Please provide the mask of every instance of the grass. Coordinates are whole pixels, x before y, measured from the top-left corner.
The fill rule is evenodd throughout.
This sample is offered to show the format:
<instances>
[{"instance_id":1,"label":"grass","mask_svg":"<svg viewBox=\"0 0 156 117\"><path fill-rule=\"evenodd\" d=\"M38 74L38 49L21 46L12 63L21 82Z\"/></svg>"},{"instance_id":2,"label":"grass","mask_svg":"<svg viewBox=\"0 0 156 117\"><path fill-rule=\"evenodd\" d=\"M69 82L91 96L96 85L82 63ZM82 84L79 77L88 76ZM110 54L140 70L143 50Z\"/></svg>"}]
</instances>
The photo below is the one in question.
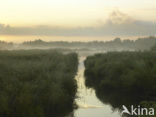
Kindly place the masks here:
<instances>
[{"instance_id":1,"label":"grass","mask_svg":"<svg viewBox=\"0 0 156 117\"><path fill-rule=\"evenodd\" d=\"M74 102L75 97L77 89L76 81L75 81L74 77L77 71L78 61L77 54L73 53L69 54L62 54L62 53L50 50L17 50L15 51L0 51L0 117L62 117L68 114L73 111L76 106Z\"/></svg>"},{"instance_id":2,"label":"grass","mask_svg":"<svg viewBox=\"0 0 156 117\"><path fill-rule=\"evenodd\" d=\"M145 102L152 101L156 101L156 84L156 53L153 51L150 51L146 52L110 52L103 54L97 54L93 56L89 56L85 61L85 77L86 85L91 88L95 88L97 96L105 103L112 105L112 107L117 108L121 107L123 104L128 106L133 105L138 105L142 103L140 102L147 101Z\"/></svg>"}]
</instances>

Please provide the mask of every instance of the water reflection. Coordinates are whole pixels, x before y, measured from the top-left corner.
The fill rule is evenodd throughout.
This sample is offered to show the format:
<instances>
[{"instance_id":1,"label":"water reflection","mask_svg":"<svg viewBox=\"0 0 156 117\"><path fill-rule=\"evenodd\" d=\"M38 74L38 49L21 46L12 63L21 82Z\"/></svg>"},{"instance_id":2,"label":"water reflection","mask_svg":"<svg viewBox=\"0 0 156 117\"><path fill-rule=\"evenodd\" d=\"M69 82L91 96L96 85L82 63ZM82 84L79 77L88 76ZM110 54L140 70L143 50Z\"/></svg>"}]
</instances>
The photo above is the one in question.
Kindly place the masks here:
<instances>
[{"instance_id":1,"label":"water reflection","mask_svg":"<svg viewBox=\"0 0 156 117\"><path fill-rule=\"evenodd\" d=\"M140 104L142 102L140 101L145 101L143 100L141 100L139 96L131 94L124 92L119 92L118 90L114 91L104 91L104 90L102 91L98 89L96 89L96 94L97 96L103 103L111 105L113 108L114 109L118 109L122 108L122 105L126 105L127 107L131 105L136 105L136 106Z\"/></svg>"},{"instance_id":2,"label":"water reflection","mask_svg":"<svg viewBox=\"0 0 156 117\"><path fill-rule=\"evenodd\" d=\"M130 57L132 56L128 56L128 58L125 62L121 61L125 59L124 56L123 57L124 59L121 59L115 53L115 56L111 56L108 53L108 57L98 54L93 57L88 57L86 61L85 60L86 71L85 69L86 86L94 88L96 92L95 93L99 100L105 104L110 105L115 111L118 110L123 110L123 105L125 105L129 111L132 111L133 110L131 107L137 108L138 113L141 113L140 108L145 108L149 110L149 108L151 108L156 109L156 102L155 83L154 85L155 79L155 70L153 66L154 62L150 64L148 63L151 63L146 61L148 60L144 60L144 66L141 66L142 63L139 63L140 66L135 67L136 62L129 62L131 58ZM111 59L114 58L118 58L119 62L115 59ZM146 117L143 115L148 115L146 114L142 114L143 116L141 117ZM122 72L125 70L127 72ZM101 59L98 58L101 56ZM140 59L137 60L140 62ZM131 67L131 63L133 63L132 65ZM140 114L136 114L134 115L138 115ZM132 116L134 116L133 113ZM128 68L130 69L125 69ZM144 112L147 113L149 112Z\"/></svg>"},{"instance_id":3,"label":"water reflection","mask_svg":"<svg viewBox=\"0 0 156 117\"><path fill-rule=\"evenodd\" d=\"M117 111L113 111L111 106L106 104L103 104L96 96L95 90L91 89L87 89L85 85L84 72L85 68L84 67L83 61L84 61L86 57L80 57L79 62L79 66L78 73L76 77L78 88L78 94L77 94L79 98L75 100L77 101L76 102L79 107L74 113L75 117L120 117L120 113Z\"/></svg>"},{"instance_id":4,"label":"water reflection","mask_svg":"<svg viewBox=\"0 0 156 117\"><path fill-rule=\"evenodd\" d=\"M154 101L150 99L145 99L138 94L134 94L129 92L123 92L116 90L112 91L104 90L101 91L100 89L96 89L96 95L100 101L111 106L114 111L118 110L120 113L123 109L123 105L126 106L130 113L132 110L132 105L135 109L136 107L136 113L142 113L144 114L140 116L142 117L147 117L145 116L144 116L146 112L149 113L149 108L151 108L156 109L155 101ZM122 115L125 117L141 117L139 116L126 114ZM142 108L146 108L148 110L146 111L141 111ZM152 116L155 117L155 116L156 115ZM115 115L114 117L116 117Z\"/></svg>"}]
</instances>

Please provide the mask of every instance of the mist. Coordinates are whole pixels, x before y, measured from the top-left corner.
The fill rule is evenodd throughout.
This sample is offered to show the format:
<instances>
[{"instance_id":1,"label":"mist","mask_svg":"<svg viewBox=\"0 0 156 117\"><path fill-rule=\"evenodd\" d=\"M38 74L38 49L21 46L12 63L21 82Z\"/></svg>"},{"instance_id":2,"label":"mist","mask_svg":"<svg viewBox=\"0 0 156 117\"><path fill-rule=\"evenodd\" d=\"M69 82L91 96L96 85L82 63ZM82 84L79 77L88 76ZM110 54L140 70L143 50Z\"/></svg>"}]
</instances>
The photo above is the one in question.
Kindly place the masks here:
<instances>
[{"instance_id":1,"label":"mist","mask_svg":"<svg viewBox=\"0 0 156 117\"><path fill-rule=\"evenodd\" d=\"M99 37L112 36L116 37L125 36L136 36L155 35L156 33L156 22L154 22L139 20L134 19L128 16L128 14L125 14L118 10L115 10L110 14L108 19L105 21L97 21L97 25L96 26L82 27L65 27L46 25L30 26L24 27L20 26L20 27L11 26L11 25L0 24L0 35L22 36L60 36L69 37L73 36L78 37Z\"/></svg>"}]
</instances>

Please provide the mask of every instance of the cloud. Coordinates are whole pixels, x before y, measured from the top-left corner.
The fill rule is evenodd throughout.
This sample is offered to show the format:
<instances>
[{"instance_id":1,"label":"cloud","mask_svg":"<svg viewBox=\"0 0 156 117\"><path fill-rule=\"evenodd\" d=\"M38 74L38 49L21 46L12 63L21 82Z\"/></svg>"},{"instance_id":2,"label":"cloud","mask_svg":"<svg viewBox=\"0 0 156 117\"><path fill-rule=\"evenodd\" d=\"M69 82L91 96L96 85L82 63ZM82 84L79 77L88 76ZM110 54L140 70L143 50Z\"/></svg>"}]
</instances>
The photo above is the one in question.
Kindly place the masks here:
<instances>
[{"instance_id":1,"label":"cloud","mask_svg":"<svg viewBox=\"0 0 156 117\"><path fill-rule=\"evenodd\" d=\"M134 19L133 19L126 14L125 14L121 12L117 9L113 11L110 15L108 20L107 21L107 22L111 22L113 24L119 24L132 23L134 22Z\"/></svg>"},{"instance_id":2,"label":"cloud","mask_svg":"<svg viewBox=\"0 0 156 117\"><path fill-rule=\"evenodd\" d=\"M94 27L84 27L70 28L58 27L43 25L39 26L27 27L13 27L9 25L0 24L0 34L3 35L31 35L54 36L137 36L152 35L156 35L156 22L147 22L140 20L136 20L123 13L118 10L116 10L112 12L109 17L104 24L102 21L98 26Z\"/></svg>"}]
</instances>

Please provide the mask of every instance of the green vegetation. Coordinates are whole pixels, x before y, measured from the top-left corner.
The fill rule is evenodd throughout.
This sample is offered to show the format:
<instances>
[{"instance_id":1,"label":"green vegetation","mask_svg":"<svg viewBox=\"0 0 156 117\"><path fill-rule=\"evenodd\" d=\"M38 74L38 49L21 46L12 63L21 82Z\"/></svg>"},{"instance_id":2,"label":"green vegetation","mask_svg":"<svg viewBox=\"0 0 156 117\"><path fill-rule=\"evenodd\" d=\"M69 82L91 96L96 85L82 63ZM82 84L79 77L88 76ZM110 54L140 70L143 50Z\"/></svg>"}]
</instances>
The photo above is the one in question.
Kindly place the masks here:
<instances>
[{"instance_id":1,"label":"green vegetation","mask_svg":"<svg viewBox=\"0 0 156 117\"><path fill-rule=\"evenodd\" d=\"M116 108L120 108L123 104L128 106L137 104L136 105L140 104L144 101L156 101L156 70L156 53L153 51L149 51L147 52L111 52L103 54L95 54L97 55L87 57L86 61L85 62L85 68L86 68L85 72L86 84L87 86L95 89L96 91L97 96L105 103L112 105L112 107Z\"/></svg>"},{"instance_id":2,"label":"green vegetation","mask_svg":"<svg viewBox=\"0 0 156 117\"><path fill-rule=\"evenodd\" d=\"M151 51L155 51L156 53L156 43L151 47Z\"/></svg>"},{"instance_id":3,"label":"green vegetation","mask_svg":"<svg viewBox=\"0 0 156 117\"><path fill-rule=\"evenodd\" d=\"M152 36L148 36L150 37L139 38L135 40L128 39L124 39L122 40L119 38L115 38L114 40L108 41L99 41L81 42L76 42L58 41L51 41L47 42L40 39L39 39L32 41L26 41L20 44L9 43L2 41L0 41L0 50L9 49L37 49L35 48L42 49L57 48L80 49L86 48L90 50L94 50L109 51L113 51L132 50L130 51L139 50L149 50L156 42L156 37Z\"/></svg>"},{"instance_id":4,"label":"green vegetation","mask_svg":"<svg viewBox=\"0 0 156 117\"><path fill-rule=\"evenodd\" d=\"M17 51L0 51L0 117L63 117L73 111L76 106L74 102L75 97L77 89L76 81L74 77L77 71L78 61L77 54L73 53L69 54L63 54L49 50L21 50Z\"/></svg>"},{"instance_id":5,"label":"green vegetation","mask_svg":"<svg viewBox=\"0 0 156 117\"><path fill-rule=\"evenodd\" d=\"M0 39L0 50L9 49L10 49L14 48L14 44L10 42L9 43L4 41L1 41Z\"/></svg>"},{"instance_id":6,"label":"green vegetation","mask_svg":"<svg viewBox=\"0 0 156 117\"><path fill-rule=\"evenodd\" d=\"M20 46L31 47L59 47L63 48L61 47L70 48L68 47L73 48L82 48L99 49L107 51L126 50L149 50L154 44L155 42L156 44L156 37L152 36L148 37L142 38L139 38L135 40L126 39L122 40L119 38L115 38L114 40L108 41L99 41L83 42L67 42L63 41L49 42L44 41L40 39L32 41L29 41L23 42L24 43Z\"/></svg>"}]
</instances>

